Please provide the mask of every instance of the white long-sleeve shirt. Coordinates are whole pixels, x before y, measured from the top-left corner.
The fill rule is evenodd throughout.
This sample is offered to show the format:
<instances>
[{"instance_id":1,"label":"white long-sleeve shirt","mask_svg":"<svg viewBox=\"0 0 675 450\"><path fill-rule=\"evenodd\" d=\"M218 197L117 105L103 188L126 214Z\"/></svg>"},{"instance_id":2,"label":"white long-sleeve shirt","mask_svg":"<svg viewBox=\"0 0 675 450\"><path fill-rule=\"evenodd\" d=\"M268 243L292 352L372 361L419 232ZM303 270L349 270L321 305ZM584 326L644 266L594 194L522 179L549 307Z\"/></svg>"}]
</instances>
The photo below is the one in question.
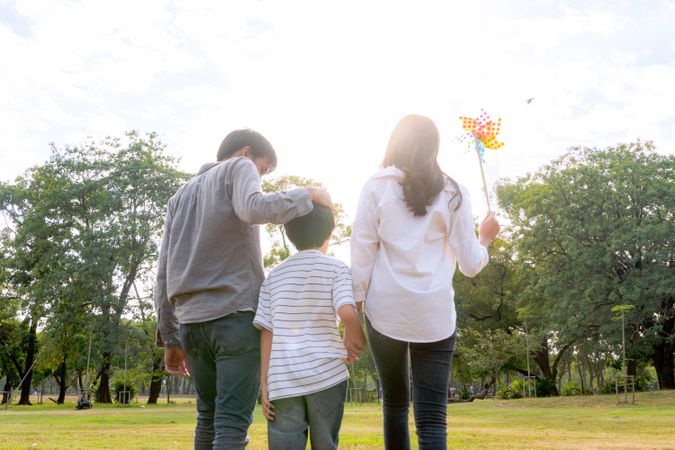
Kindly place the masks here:
<instances>
[{"instance_id":1,"label":"white long-sleeve shirt","mask_svg":"<svg viewBox=\"0 0 675 450\"><path fill-rule=\"evenodd\" d=\"M480 244L475 234L468 191L460 186L463 201L459 209L455 211L458 200L457 192L452 183L447 183L423 216L415 216L405 203L401 183L405 173L391 165L375 174L363 187L351 236L351 261L354 295L356 302L365 301L365 312L375 330L394 339L411 342L435 342L451 336L456 329L456 315L452 283L456 262L464 275L473 277L488 264L488 250Z\"/></svg>"}]
</instances>

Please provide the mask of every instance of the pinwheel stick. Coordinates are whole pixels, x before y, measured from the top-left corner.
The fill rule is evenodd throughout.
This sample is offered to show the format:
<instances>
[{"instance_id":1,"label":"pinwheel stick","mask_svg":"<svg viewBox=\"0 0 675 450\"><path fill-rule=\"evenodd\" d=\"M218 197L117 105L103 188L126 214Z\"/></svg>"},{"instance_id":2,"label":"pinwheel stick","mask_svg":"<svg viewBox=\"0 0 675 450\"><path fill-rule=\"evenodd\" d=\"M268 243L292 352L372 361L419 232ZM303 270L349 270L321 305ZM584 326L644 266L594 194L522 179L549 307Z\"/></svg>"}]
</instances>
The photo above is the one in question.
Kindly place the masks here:
<instances>
[{"instance_id":1,"label":"pinwheel stick","mask_svg":"<svg viewBox=\"0 0 675 450\"><path fill-rule=\"evenodd\" d=\"M491 211L491 208L489 194L483 167L480 148L479 143L479 138L474 135L475 148L479 163L480 170L483 183L483 187L487 205L489 211Z\"/></svg>"}]
</instances>

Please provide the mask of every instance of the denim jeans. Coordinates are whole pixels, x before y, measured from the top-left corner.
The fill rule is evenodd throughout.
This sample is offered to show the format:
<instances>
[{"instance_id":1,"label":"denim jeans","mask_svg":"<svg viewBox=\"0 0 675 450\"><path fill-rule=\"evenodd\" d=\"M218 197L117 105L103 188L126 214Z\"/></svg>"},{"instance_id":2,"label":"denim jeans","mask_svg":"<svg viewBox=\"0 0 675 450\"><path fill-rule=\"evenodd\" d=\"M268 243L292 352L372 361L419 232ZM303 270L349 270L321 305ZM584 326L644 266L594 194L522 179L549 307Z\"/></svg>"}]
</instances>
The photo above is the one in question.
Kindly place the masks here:
<instances>
[{"instance_id":1,"label":"denim jeans","mask_svg":"<svg viewBox=\"0 0 675 450\"><path fill-rule=\"evenodd\" d=\"M340 426L342 421L347 387L347 379L339 384L324 390L308 395L279 399L272 402L275 409L275 420L268 423L268 450L305 450L309 433L310 441L312 450L337 450Z\"/></svg>"},{"instance_id":2,"label":"denim jeans","mask_svg":"<svg viewBox=\"0 0 675 450\"><path fill-rule=\"evenodd\" d=\"M400 449L407 450L411 447L408 426L408 412L412 395L413 409L420 450L447 449L447 407L449 376L455 343L455 335L441 341L428 343L411 343L390 338L374 329L366 318L366 328L368 339L382 387L383 399L384 433L385 448L389 450Z\"/></svg>"},{"instance_id":3,"label":"denim jeans","mask_svg":"<svg viewBox=\"0 0 675 450\"><path fill-rule=\"evenodd\" d=\"M197 406L198 414L194 442L195 449L244 449L248 441L247 431L253 419L253 413L259 391L260 353L260 342L259 331L252 326L255 312L238 312L212 321L192 324L181 324L180 329L181 343L187 354L189 367L197 394Z\"/></svg>"}]
</instances>

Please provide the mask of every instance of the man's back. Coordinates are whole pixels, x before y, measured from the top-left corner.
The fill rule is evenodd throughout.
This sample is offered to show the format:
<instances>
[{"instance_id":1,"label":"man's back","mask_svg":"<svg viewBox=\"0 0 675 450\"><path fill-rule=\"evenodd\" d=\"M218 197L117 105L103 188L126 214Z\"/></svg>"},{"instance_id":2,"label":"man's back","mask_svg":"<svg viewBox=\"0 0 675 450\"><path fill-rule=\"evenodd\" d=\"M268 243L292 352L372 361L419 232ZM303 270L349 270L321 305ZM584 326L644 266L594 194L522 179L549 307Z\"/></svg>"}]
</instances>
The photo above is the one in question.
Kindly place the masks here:
<instances>
[{"instance_id":1,"label":"man's back","mask_svg":"<svg viewBox=\"0 0 675 450\"><path fill-rule=\"evenodd\" d=\"M212 320L240 311L255 311L258 299L259 287L264 278L258 223L283 223L312 209L308 193L303 189L265 195L261 193L260 176L254 163L246 157L234 157L221 162L206 165L169 200L158 266L156 305L161 336L175 335L178 323L198 323Z\"/></svg>"},{"instance_id":2,"label":"man's back","mask_svg":"<svg viewBox=\"0 0 675 450\"><path fill-rule=\"evenodd\" d=\"M169 201L168 214L172 216L167 251L167 294L175 303L176 316L181 323L201 322L246 309L254 309L257 302L258 287L264 278L261 261L258 226L245 223L236 213L234 203L238 201L235 196L240 194L234 184L241 171L248 172L252 164L247 158L233 158L209 166L183 186Z\"/></svg>"}]
</instances>

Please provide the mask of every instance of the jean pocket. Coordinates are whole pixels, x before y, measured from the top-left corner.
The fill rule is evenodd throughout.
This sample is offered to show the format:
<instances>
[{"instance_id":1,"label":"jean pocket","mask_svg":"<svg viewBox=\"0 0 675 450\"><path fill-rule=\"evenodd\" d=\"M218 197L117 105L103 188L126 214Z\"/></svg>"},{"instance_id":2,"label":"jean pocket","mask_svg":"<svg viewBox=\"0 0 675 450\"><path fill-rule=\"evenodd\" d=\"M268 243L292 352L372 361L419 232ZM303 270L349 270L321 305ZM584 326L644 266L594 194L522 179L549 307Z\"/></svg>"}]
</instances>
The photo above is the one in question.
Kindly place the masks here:
<instances>
[{"instance_id":1,"label":"jean pocket","mask_svg":"<svg viewBox=\"0 0 675 450\"><path fill-rule=\"evenodd\" d=\"M348 384L348 379L336 385L314 395L315 407L321 416L329 420L334 414L340 414L344 407Z\"/></svg>"},{"instance_id":2,"label":"jean pocket","mask_svg":"<svg viewBox=\"0 0 675 450\"><path fill-rule=\"evenodd\" d=\"M214 332L219 351L227 355L236 355L248 352L259 348L260 344L259 332L252 324L253 318L253 314L237 313L218 320L214 321Z\"/></svg>"},{"instance_id":3,"label":"jean pocket","mask_svg":"<svg viewBox=\"0 0 675 450\"><path fill-rule=\"evenodd\" d=\"M194 345L194 341L191 329L189 325L181 324L179 327L179 338L183 349L186 353L190 354L194 354L196 350L196 346Z\"/></svg>"}]
</instances>

